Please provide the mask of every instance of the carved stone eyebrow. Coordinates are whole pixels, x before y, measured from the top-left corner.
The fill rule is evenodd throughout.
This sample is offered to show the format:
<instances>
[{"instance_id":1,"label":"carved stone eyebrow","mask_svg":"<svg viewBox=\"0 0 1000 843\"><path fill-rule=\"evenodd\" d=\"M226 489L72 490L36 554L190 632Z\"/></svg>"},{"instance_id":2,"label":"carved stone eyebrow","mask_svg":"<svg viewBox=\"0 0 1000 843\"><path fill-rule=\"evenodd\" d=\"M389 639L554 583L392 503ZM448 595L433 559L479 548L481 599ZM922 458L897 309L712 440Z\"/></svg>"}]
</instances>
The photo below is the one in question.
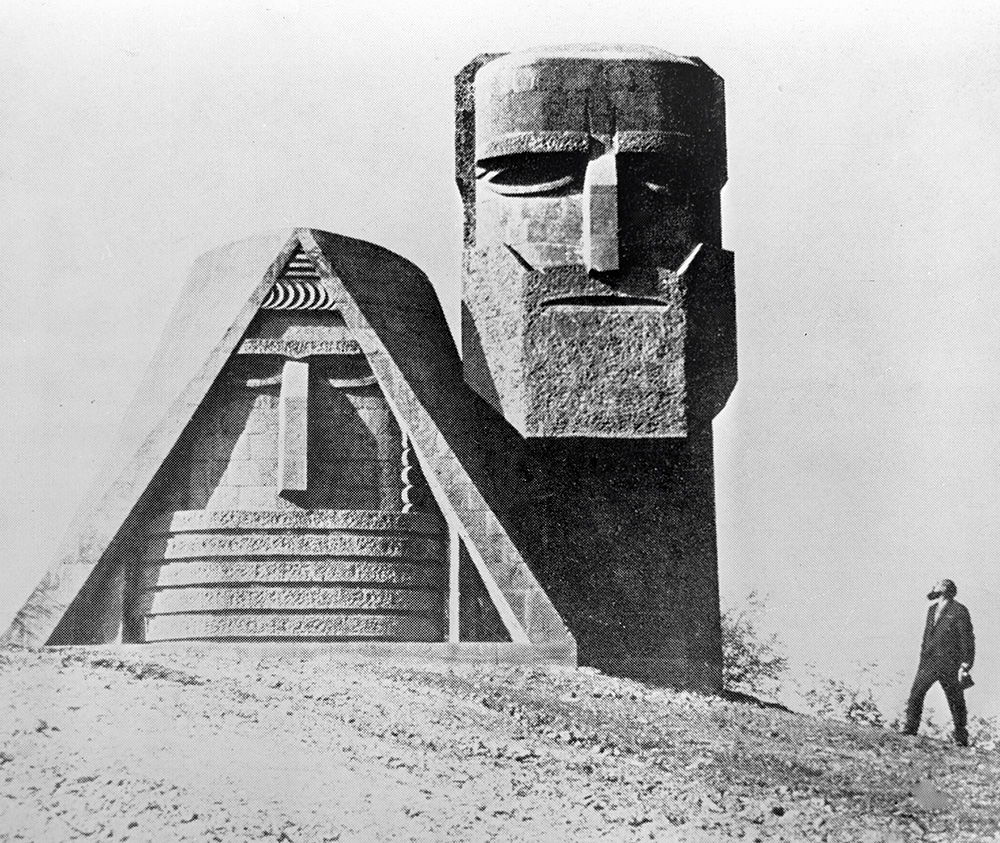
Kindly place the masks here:
<instances>
[{"instance_id":1,"label":"carved stone eyebrow","mask_svg":"<svg viewBox=\"0 0 1000 843\"><path fill-rule=\"evenodd\" d=\"M587 153L590 147L591 135L584 131L532 131L507 133L489 138L477 145L476 154L477 164L481 165L493 158L528 153L555 153L562 152Z\"/></svg>"},{"instance_id":2,"label":"carved stone eyebrow","mask_svg":"<svg viewBox=\"0 0 1000 843\"><path fill-rule=\"evenodd\" d=\"M694 139L690 133L658 130L624 130L617 133L615 137L616 151L620 153L646 153L669 154L676 153L680 147L687 148Z\"/></svg>"}]
</instances>

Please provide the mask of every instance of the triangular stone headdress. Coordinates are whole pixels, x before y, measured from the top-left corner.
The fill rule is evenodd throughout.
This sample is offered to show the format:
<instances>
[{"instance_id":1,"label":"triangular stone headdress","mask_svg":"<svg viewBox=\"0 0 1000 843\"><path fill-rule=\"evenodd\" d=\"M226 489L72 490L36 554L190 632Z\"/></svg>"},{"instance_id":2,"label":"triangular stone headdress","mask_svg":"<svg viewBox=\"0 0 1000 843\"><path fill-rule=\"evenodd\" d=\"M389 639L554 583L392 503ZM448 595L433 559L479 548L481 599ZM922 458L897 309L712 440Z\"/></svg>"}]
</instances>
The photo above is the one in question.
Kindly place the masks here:
<instances>
[{"instance_id":1,"label":"triangular stone headdress","mask_svg":"<svg viewBox=\"0 0 1000 843\"><path fill-rule=\"evenodd\" d=\"M136 397L128 412L112 456L73 522L56 561L16 617L4 640L25 645L102 643L116 640L121 629L122 571L118 560L121 547L134 539L130 526L153 480L260 310L339 310L402 429L409 438L435 500L453 535L461 538L514 645L541 645L559 660L575 661L575 642L479 489L489 469L477 455L483 406L464 385L460 363L432 286L418 269L392 253L371 244L308 228L263 235L213 250L197 260Z\"/></svg>"}]
</instances>

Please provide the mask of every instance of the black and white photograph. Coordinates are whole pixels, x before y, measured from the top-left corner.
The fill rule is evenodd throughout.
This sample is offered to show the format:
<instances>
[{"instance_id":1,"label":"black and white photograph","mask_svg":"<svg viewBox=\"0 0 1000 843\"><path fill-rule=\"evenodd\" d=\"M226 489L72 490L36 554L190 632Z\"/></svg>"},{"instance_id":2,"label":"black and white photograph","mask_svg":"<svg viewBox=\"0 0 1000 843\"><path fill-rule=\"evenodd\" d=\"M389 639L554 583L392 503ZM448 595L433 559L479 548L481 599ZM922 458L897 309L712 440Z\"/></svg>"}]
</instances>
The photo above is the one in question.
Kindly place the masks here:
<instances>
[{"instance_id":1,"label":"black and white photograph","mask_svg":"<svg viewBox=\"0 0 1000 843\"><path fill-rule=\"evenodd\" d=\"M0 286L0 430L0 841L365 843L386 841L1000 843L1000 6L989 2L738 3L727 0L364 3L357 0L10 0L0 7Z\"/></svg>"}]
</instances>

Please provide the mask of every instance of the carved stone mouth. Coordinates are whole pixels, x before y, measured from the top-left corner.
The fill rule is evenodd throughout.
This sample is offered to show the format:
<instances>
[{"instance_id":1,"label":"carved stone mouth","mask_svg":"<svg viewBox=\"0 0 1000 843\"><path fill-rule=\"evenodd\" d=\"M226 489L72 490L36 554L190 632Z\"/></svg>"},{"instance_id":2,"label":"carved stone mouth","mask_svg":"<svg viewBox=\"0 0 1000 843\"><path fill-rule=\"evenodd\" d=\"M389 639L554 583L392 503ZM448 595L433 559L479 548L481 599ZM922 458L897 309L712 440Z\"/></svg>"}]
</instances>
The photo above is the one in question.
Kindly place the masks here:
<instances>
[{"instance_id":1,"label":"carved stone mouth","mask_svg":"<svg viewBox=\"0 0 1000 843\"><path fill-rule=\"evenodd\" d=\"M580 296L567 296L550 299L542 301L542 308L566 306L613 307L667 307L669 303L659 298L622 295L582 295Z\"/></svg>"}]
</instances>

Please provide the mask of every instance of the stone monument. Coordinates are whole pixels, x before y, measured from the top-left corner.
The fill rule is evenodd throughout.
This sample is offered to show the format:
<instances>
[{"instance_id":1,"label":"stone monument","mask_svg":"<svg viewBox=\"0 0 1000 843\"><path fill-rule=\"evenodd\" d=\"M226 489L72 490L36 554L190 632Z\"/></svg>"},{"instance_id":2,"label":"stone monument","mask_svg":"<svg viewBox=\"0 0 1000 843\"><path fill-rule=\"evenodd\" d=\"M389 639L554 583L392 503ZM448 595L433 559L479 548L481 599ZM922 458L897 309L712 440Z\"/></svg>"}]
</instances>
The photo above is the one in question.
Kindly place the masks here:
<instances>
[{"instance_id":1,"label":"stone monument","mask_svg":"<svg viewBox=\"0 0 1000 843\"><path fill-rule=\"evenodd\" d=\"M122 431L115 453L73 525L58 559L16 618L5 639L31 645L201 641L350 648L383 655L596 665L609 671L679 686L717 689L722 685L710 424L735 384L735 306L731 255L721 249L719 192L726 178L722 82L704 63L651 49L583 46L478 57L457 76L457 178L465 210L461 359L432 286L412 264L372 244L311 229L276 232L214 250L197 261Z\"/></svg>"},{"instance_id":2,"label":"stone monument","mask_svg":"<svg viewBox=\"0 0 1000 843\"><path fill-rule=\"evenodd\" d=\"M465 381L521 434L528 457L549 488L525 554L543 586L576 638L582 661L616 672L690 686L719 687L721 662L714 505L712 422L736 383L735 302L732 255L721 248L720 191L726 180L723 81L701 61L642 47L573 46L476 58L458 75L456 172L465 210L462 344Z\"/></svg>"}]
</instances>

